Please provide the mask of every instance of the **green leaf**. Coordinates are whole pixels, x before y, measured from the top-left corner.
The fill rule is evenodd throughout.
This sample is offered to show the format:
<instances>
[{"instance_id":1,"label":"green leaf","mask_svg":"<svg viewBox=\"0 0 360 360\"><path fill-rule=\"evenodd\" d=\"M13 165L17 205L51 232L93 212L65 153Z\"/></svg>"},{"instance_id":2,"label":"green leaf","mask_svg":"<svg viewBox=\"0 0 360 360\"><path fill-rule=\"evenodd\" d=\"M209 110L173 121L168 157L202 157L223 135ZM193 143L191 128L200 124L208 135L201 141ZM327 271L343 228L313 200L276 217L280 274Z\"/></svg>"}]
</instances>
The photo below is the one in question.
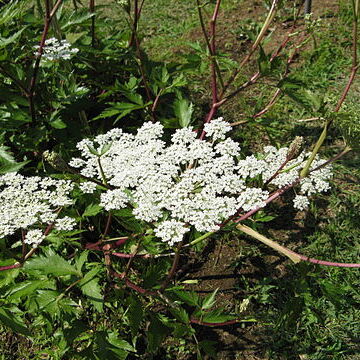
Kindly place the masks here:
<instances>
[{"instance_id":1,"label":"green leaf","mask_svg":"<svg viewBox=\"0 0 360 360\"><path fill-rule=\"evenodd\" d=\"M169 330L158 318L155 314L151 316L150 324L148 328L148 334L147 332L148 342L147 351L151 353L155 353L165 337L168 334Z\"/></svg>"},{"instance_id":2,"label":"green leaf","mask_svg":"<svg viewBox=\"0 0 360 360\"><path fill-rule=\"evenodd\" d=\"M71 44L75 43L78 40L86 34L87 34L87 31L82 31L84 32L74 33L67 33L66 36L66 40Z\"/></svg>"},{"instance_id":3,"label":"green leaf","mask_svg":"<svg viewBox=\"0 0 360 360\"><path fill-rule=\"evenodd\" d=\"M268 55L266 55L262 47L260 45L259 47L259 53L258 62L259 70L262 75L265 75L269 73L271 69L271 65L270 58Z\"/></svg>"},{"instance_id":4,"label":"green leaf","mask_svg":"<svg viewBox=\"0 0 360 360\"><path fill-rule=\"evenodd\" d=\"M21 34L25 29L27 27L25 27L23 28L11 36L7 38L4 38L0 37L0 49L3 48L8 45L14 43Z\"/></svg>"},{"instance_id":5,"label":"green leaf","mask_svg":"<svg viewBox=\"0 0 360 360\"><path fill-rule=\"evenodd\" d=\"M108 143L102 146L104 147L101 148L100 155L101 156L105 154L105 153L109 151L112 145L112 142Z\"/></svg>"},{"instance_id":6,"label":"green leaf","mask_svg":"<svg viewBox=\"0 0 360 360\"><path fill-rule=\"evenodd\" d=\"M143 232L143 228L139 221L137 220L133 217L132 218L128 217L123 217L118 219L119 223L127 230L136 233L141 233Z\"/></svg>"},{"instance_id":7,"label":"green leaf","mask_svg":"<svg viewBox=\"0 0 360 360\"><path fill-rule=\"evenodd\" d=\"M99 152L91 145L87 144L87 147L90 153L95 156L100 156Z\"/></svg>"},{"instance_id":8,"label":"green leaf","mask_svg":"<svg viewBox=\"0 0 360 360\"><path fill-rule=\"evenodd\" d=\"M97 204L91 204L87 206L83 214L82 213L82 217L87 217L94 216L98 214L102 211L103 211L103 207Z\"/></svg>"},{"instance_id":9,"label":"green leaf","mask_svg":"<svg viewBox=\"0 0 360 360\"><path fill-rule=\"evenodd\" d=\"M25 336L31 336L30 332L23 321L19 318L17 317L8 309L1 307L0 310L0 321L6 326L12 329L15 333L19 333Z\"/></svg>"},{"instance_id":10,"label":"green leaf","mask_svg":"<svg viewBox=\"0 0 360 360\"><path fill-rule=\"evenodd\" d=\"M205 340L200 342L199 343L199 347L209 356L215 359L216 359L217 355L216 347L217 341Z\"/></svg>"},{"instance_id":11,"label":"green leaf","mask_svg":"<svg viewBox=\"0 0 360 360\"><path fill-rule=\"evenodd\" d=\"M193 108L193 104L187 100L183 98L180 98L174 101L174 111L176 116L179 120L179 123L181 127L188 127L191 122L191 117L193 113L194 109Z\"/></svg>"},{"instance_id":12,"label":"green leaf","mask_svg":"<svg viewBox=\"0 0 360 360\"><path fill-rule=\"evenodd\" d=\"M173 335L174 337L179 339L187 337L188 338L195 333L195 331L191 326L180 323L176 323L174 324L173 325Z\"/></svg>"},{"instance_id":13,"label":"green leaf","mask_svg":"<svg viewBox=\"0 0 360 360\"><path fill-rule=\"evenodd\" d=\"M214 305L216 301L216 295L218 291L218 289L215 290L215 291L204 299L202 303L201 308L203 310L209 309L214 306Z\"/></svg>"},{"instance_id":14,"label":"green leaf","mask_svg":"<svg viewBox=\"0 0 360 360\"><path fill-rule=\"evenodd\" d=\"M11 289L7 296L7 299L14 301L14 300L19 299L23 297L33 293L36 289L40 288L45 288L48 286L45 284L52 285L52 282L48 281L40 280L36 280L34 281L26 281L22 282Z\"/></svg>"},{"instance_id":15,"label":"green leaf","mask_svg":"<svg viewBox=\"0 0 360 360\"><path fill-rule=\"evenodd\" d=\"M6 25L15 20L16 17L22 16L24 12L28 9L28 5L26 2L22 1L11 1L10 3L6 4L2 4L2 7L0 13L0 25Z\"/></svg>"},{"instance_id":16,"label":"green leaf","mask_svg":"<svg viewBox=\"0 0 360 360\"><path fill-rule=\"evenodd\" d=\"M136 351L133 346L126 341L126 340L119 338L118 334L114 333L116 332L110 332L112 333L108 334L108 342L112 345L120 349L125 350L129 352L136 352Z\"/></svg>"},{"instance_id":17,"label":"green leaf","mask_svg":"<svg viewBox=\"0 0 360 360\"><path fill-rule=\"evenodd\" d=\"M143 320L144 314L143 307L141 303L136 296L132 296L128 299L130 304L127 311L127 317L129 321L129 325L132 336L134 337L138 335L138 331L140 327L141 321Z\"/></svg>"},{"instance_id":18,"label":"green leaf","mask_svg":"<svg viewBox=\"0 0 360 360\"><path fill-rule=\"evenodd\" d=\"M238 319L238 316L231 315L229 314L223 313L223 309L217 309L215 310L210 312L204 313L202 311L201 316L194 316L202 319L200 320L204 322L215 323L220 323L232 320L234 320ZM199 315L201 314L196 314Z\"/></svg>"},{"instance_id":19,"label":"green leaf","mask_svg":"<svg viewBox=\"0 0 360 360\"><path fill-rule=\"evenodd\" d=\"M84 10L82 11L75 11L68 17L66 18L68 19L66 23L61 25L61 29L64 30L71 26L81 24L87 20L88 20L94 16L95 16L95 14Z\"/></svg>"},{"instance_id":20,"label":"green leaf","mask_svg":"<svg viewBox=\"0 0 360 360\"><path fill-rule=\"evenodd\" d=\"M0 174L4 174L10 172L15 172L19 170L28 163L30 161L26 161L19 163L16 162L11 152L9 152L7 147L3 146L0 146Z\"/></svg>"},{"instance_id":21,"label":"green leaf","mask_svg":"<svg viewBox=\"0 0 360 360\"><path fill-rule=\"evenodd\" d=\"M39 271L44 274L48 275L49 274L56 276L72 275L81 276L81 272L80 272L72 265L64 259L56 254L45 257L46 256L38 256L26 262L23 268L26 271Z\"/></svg>"},{"instance_id":22,"label":"green leaf","mask_svg":"<svg viewBox=\"0 0 360 360\"><path fill-rule=\"evenodd\" d=\"M200 306L200 299L198 295L194 292L186 291L174 291L175 295L181 300L187 304L191 306L198 307Z\"/></svg>"},{"instance_id":23,"label":"green leaf","mask_svg":"<svg viewBox=\"0 0 360 360\"><path fill-rule=\"evenodd\" d=\"M127 92L122 93L126 96L126 98L134 103L142 106L144 105L142 97L140 94L128 92Z\"/></svg>"},{"instance_id":24,"label":"green leaf","mask_svg":"<svg viewBox=\"0 0 360 360\"><path fill-rule=\"evenodd\" d=\"M80 288L84 295L88 297L91 303L98 312L102 312L103 308L103 296L101 293L101 288L99 284L99 279L95 277L101 270L98 266L87 273L85 275L83 279L79 283Z\"/></svg>"},{"instance_id":25,"label":"green leaf","mask_svg":"<svg viewBox=\"0 0 360 360\"><path fill-rule=\"evenodd\" d=\"M50 126L51 126L55 129L64 129L68 126L60 119L57 119L53 121L50 121Z\"/></svg>"},{"instance_id":26,"label":"green leaf","mask_svg":"<svg viewBox=\"0 0 360 360\"><path fill-rule=\"evenodd\" d=\"M88 257L89 251L85 250L86 251L82 251L79 256L75 259L75 263L76 267L80 273L82 270L82 268L85 263L86 262Z\"/></svg>"},{"instance_id":27,"label":"green leaf","mask_svg":"<svg viewBox=\"0 0 360 360\"><path fill-rule=\"evenodd\" d=\"M189 316L187 312L183 308L179 307L177 308L173 308L169 309L170 311L176 319L180 322L185 323L183 324L188 324L189 322Z\"/></svg>"},{"instance_id":28,"label":"green leaf","mask_svg":"<svg viewBox=\"0 0 360 360\"><path fill-rule=\"evenodd\" d=\"M55 120L50 122L49 125L56 129L63 129L67 127L66 123L65 123L60 119L59 118Z\"/></svg>"},{"instance_id":29,"label":"green leaf","mask_svg":"<svg viewBox=\"0 0 360 360\"><path fill-rule=\"evenodd\" d=\"M107 109L106 109L98 116L93 119L94 120L111 117L112 116L117 115L117 116L114 123L115 123L122 118L133 111L145 108L151 104L151 102L145 104L141 103L140 105L138 104L132 103L119 102L115 103L112 103L112 106Z\"/></svg>"}]
</instances>

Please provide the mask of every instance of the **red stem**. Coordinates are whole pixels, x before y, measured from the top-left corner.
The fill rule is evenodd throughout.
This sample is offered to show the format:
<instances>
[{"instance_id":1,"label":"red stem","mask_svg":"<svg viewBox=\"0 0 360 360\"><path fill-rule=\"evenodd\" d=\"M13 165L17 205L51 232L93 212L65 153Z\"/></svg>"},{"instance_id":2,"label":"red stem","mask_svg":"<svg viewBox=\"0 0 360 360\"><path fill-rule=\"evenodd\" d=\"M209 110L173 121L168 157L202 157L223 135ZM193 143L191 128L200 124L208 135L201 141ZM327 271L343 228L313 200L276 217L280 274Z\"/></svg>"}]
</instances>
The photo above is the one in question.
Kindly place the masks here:
<instances>
[{"instance_id":1,"label":"red stem","mask_svg":"<svg viewBox=\"0 0 360 360\"><path fill-rule=\"evenodd\" d=\"M238 319L217 323L209 322L205 322L197 319L191 318L190 320L190 324L191 323L204 326L211 326L209 327L216 326L226 326L236 324L240 322L242 320L236 320Z\"/></svg>"},{"instance_id":2,"label":"red stem","mask_svg":"<svg viewBox=\"0 0 360 360\"><path fill-rule=\"evenodd\" d=\"M62 2L62 0L58 0L53 7L51 11L50 10L49 2L50 1L46 0L45 5L46 5L46 9L45 22L43 31L36 58L34 65L33 73L32 75L27 93L32 121L35 121L36 119L34 100L35 87L40 65L41 58L43 54L43 51L46 39L50 26L52 19Z\"/></svg>"}]
</instances>

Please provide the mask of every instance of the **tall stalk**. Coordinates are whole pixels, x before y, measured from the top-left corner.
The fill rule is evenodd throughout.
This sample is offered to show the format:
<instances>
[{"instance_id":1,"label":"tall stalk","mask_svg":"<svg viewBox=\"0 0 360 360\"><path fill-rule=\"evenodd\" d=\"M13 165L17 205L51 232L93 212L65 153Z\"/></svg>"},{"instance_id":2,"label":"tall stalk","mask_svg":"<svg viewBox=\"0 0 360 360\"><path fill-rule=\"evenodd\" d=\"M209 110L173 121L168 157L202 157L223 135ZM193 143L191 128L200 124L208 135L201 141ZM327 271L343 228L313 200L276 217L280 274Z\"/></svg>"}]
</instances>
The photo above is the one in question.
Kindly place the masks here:
<instances>
[{"instance_id":1,"label":"tall stalk","mask_svg":"<svg viewBox=\"0 0 360 360\"><path fill-rule=\"evenodd\" d=\"M43 30L33 69L32 77L31 77L29 86L27 91L27 95L29 103L29 107L32 120L34 123L36 120L36 114L34 100L35 91L36 83L39 71L40 64L43 53L44 48L46 39L49 31L51 22L60 6L62 4L62 0L58 0L52 8L51 5L50 0L45 0L45 17L44 21L45 21Z\"/></svg>"}]
</instances>

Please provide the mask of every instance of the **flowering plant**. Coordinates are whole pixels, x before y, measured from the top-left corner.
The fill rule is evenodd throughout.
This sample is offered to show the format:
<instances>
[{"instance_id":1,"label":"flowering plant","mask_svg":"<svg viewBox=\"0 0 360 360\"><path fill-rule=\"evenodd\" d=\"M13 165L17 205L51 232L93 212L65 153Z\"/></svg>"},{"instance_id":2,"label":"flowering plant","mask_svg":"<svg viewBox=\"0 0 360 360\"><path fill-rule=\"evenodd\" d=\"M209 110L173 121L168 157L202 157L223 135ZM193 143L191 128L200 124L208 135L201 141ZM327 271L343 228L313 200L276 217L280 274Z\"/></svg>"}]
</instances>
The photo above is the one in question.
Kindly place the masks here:
<instances>
[{"instance_id":1,"label":"flowering plant","mask_svg":"<svg viewBox=\"0 0 360 360\"><path fill-rule=\"evenodd\" d=\"M341 267L360 267L347 258L343 263L314 259L297 253L270 239L273 214L283 222L289 199L296 210L307 210L312 196L328 191L333 173L332 163L351 150L347 145L343 151L327 160L320 158L319 150L327 137L329 127L339 123L348 146L358 147L352 119L345 121L337 114L347 95L357 71L357 20L359 4L354 2L353 66L348 82L332 113L313 93L302 90L291 69L301 50L321 24L306 16L305 27L296 25L301 19L300 6L278 47L264 47L265 37L273 31L271 26L281 2L273 0L265 21L257 30L252 44L241 63L217 50L217 24L221 2L195 1L205 44L192 43L192 53L185 56L184 62L152 61L142 48L142 39L139 33L139 24L145 1L133 0L117 1L117 8L128 21L129 29L120 28L126 21L111 21L92 0L88 4L75 0L65 6L63 0L30 2L19 0L0 7L0 47L4 49L0 62L0 76L3 81L0 110L1 133L0 162L0 323L27 339L34 339L31 357L46 356L60 358L105 360L131 357L152 358L161 346L172 348L164 340L169 334L177 341L191 340L200 360L202 352L215 357L210 341L197 339L197 326L228 326L255 319L243 313L257 300L246 285L245 299L237 306L222 308L215 301L217 290L205 296L196 286L198 279L182 277L199 257L205 244L218 246L220 257L223 240L228 237L231 246L246 234L294 261ZM276 125L267 126L277 113L283 120L286 108L298 109L284 100L276 107L283 94L306 104L306 112L315 112L324 123L322 132L311 152L306 151L304 142L311 143L311 137L298 137L287 147ZM232 113L223 106L252 85L260 86L261 96L249 105L244 103ZM233 268L247 250L241 243L226 261ZM267 274L262 273L265 286L255 284L264 300L277 297L268 294ZM210 106L205 114L201 95L211 93ZM268 133L255 141L251 138L259 127ZM204 7L211 7L212 15L206 29ZM235 141L237 125L243 125L242 142ZM333 298L336 291L325 282L322 290ZM288 198L265 208L290 189ZM204 84L205 72L210 69L210 87ZM248 75L248 65L257 65L255 72ZM312 212L300 212L298 218L308 216ZM268 85L276 91L268 97ZM305 264L295 276L301 278ZM39 41L34 51L34 33ZM249 142L256 145L260 151L254 151ZM282 284L277 290L288 291ZM297 302L299 290L293 291ZM257 63L252 61L257 52Z\"/></svg>"},{"instance_id":2,"label":"flowering plant","mask_svg":"<svg viewBox=\"0 0 360 360\"><path fill-rule=\"evenodd\" d=\"M189 232L192 225L198 232L214 232L220 229L221 223L240 212L258 209L266 205L265 201L269 196L269 192L254 184L254 178L261 177L263 183L281 188L295 182L309 155L303 152L297 156L290 154L288 147L278 150L273 147L266 147L261 158L251 155L242 160L238 143L225 136L231 128L228 123L219 118L204 125L207 141L198 139L192 127L176 130L172 136L170 146L160 139L163 134L163 126L158 123L146 123L138 130L136 135L128 134L119 129L114 129L103 135L99 135L92 141L85 139L77 145L82 157L72 159L69 166L79 169L81 175L103 181L109 188L101 194L100 205L109 211L131 207L135 218L153 224L155 235L171 246L182 241L185 233ZM327 180L332 176L330 167L312 173L300 183L301 193L309 195L328 190L329 186ZM293 205L301 210L307 207L308 201L306 196L297 194ZM95 191L96 183L84 182L80 186L84 193L91 193ZM311 166L315 168L323 164L325 160L315 160Z\"/></svg>"}]
</instances>

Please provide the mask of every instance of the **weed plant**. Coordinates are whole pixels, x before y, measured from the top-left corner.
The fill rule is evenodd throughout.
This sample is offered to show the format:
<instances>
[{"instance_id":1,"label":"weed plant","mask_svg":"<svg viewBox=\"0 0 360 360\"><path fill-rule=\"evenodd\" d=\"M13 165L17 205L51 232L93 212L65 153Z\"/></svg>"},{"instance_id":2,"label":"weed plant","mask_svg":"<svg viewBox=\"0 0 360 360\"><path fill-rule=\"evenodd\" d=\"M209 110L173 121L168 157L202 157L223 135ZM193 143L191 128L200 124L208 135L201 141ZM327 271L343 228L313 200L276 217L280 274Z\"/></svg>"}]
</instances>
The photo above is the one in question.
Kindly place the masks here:
<instances>
[{"instance_id":1,"label":"weed plant","mask_svg":"<svg viewBox=\"0 0 360 360\"><path fill-rule=\"evenodd\" d=\"M273 1L254 4L243 1L156 1L122 0L100 3L93 1L12 0L0 3L0 169L3 193L16 185L21 173L38 183L48 181L60 191L67 184L73 184L73 190L64 190L62 201L38 226L20 226L0 238L0 359L225 359L359 359L359 227L359 144L357 30L359 1L340 2L339 11L321 20L302 17L302 3ZM116 137L99 147L83 142L82 153L96 162L96 175L79 170L73 157L80 157L75 145L84 139L100 139L110 131L123 131L128 138L142 131L147 134L141 145L157 139L155 132L162 126L166 147L178 129L189 138L196 132L199 143L207 143L206 133L216 132L214 120L221 115L232 126L231 137L242 145L236 161L255 153L254 161L263 161L262 148L266 145L290 147L282 164L267 179L264 171L245 177L243 195L250 187L272 192L259 199L265 204L246 207L246 202L230 217L221 218L218 231L201 231L189 220L181 224L185 237L179 241L179 229L169 235L161 226L175 221L169 209L149 220L138 217L142 200L134 186L128 186L122 194L129 201L121 208L110 208L104 197L122 187L110 180L111 163L124 154L106 160L117 144ZM290 258L280 276L276 272L262 271L258 279L239 275L230 301L221 300L221 288L204 295L194 286L199 280L187 278L186 266L204 260L206 247L214 243L240 243L228 264L235 270L249 265L249 259L260 258L264 268L271 268L264 253ZM311 198L308 210L296 212L289 204L303 180L314 174L319 154L334 163L330 192ZM240 335L254 333L257 345L251 354L248 349L228 350L221 340L212 341L211 337L222 329ZM181 174L201 168L202 157L182 164ZM296 173L291 181L276 188L271 182L294 169ZM202 179L191 192L193 201L206 185ZM144 147L144 165L151 163L152 148ZM245 11L256 12L256 18L246 19ZM62 226L54 230L58 216L63 216ZM214 136L211 147L221 144ZM1 227L9 220L4 212ZM173 192L180 181L175 175ZM66 195L74 201L66 207ZM136 168L138 162L132 162L129 172ZM30 182L23 192L32 192ZM312 155L301 155L305 147ZM160 171L155 177L161 184Z\"/></svg>"}]
</instances>

